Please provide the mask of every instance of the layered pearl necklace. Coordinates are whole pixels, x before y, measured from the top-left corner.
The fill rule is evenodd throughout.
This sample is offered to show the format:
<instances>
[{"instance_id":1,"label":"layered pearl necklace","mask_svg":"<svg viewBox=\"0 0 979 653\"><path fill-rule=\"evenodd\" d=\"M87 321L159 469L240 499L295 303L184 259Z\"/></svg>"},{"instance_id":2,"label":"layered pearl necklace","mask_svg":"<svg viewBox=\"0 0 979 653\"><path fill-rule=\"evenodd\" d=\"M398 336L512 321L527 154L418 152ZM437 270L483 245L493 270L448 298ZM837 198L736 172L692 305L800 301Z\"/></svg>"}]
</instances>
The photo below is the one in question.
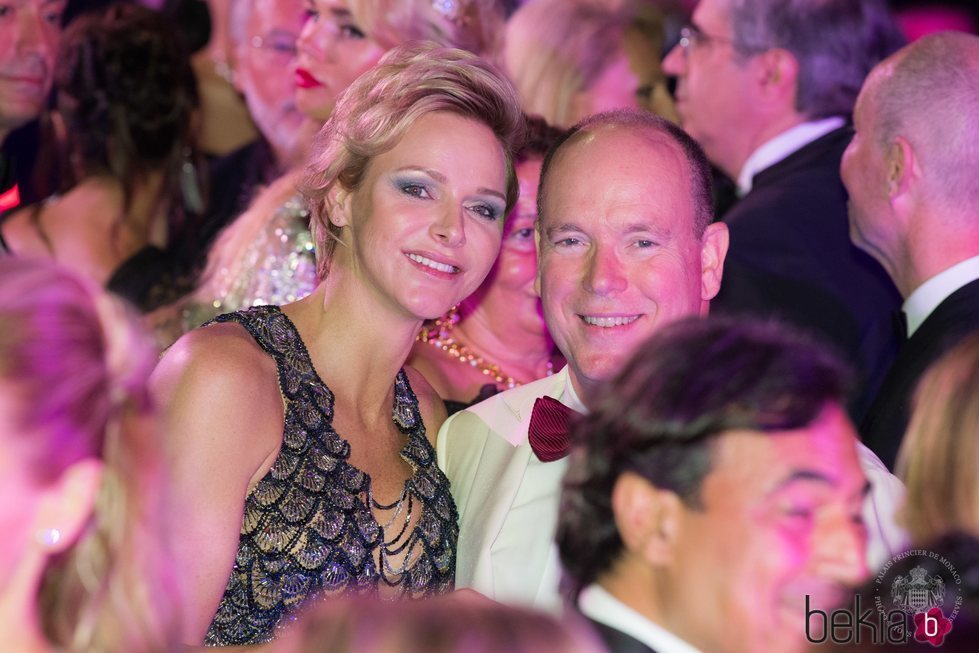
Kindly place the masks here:
<instances>
[{"instance_id":1,"label":"layered pearl necklace","mask_svg":"<svg viewBox=\"0 0 979 653\"><path fill-rule=\"evenodd\" d=\"M435 320L434 324L424 326L417 337L418 341L427 343L439 349L461 363L480 370L482 374L493 380L497 384L507 389L511 389L522 385L511 376L505 373L498 364L492 362L471 350L468 346L458 341L453 335L454 328L461 319L457 307L453 307L446 314ZM546 376L551 376L554 372L554 366L552 361L548 360L546 370Z\"/></svg>"}]
</instances>

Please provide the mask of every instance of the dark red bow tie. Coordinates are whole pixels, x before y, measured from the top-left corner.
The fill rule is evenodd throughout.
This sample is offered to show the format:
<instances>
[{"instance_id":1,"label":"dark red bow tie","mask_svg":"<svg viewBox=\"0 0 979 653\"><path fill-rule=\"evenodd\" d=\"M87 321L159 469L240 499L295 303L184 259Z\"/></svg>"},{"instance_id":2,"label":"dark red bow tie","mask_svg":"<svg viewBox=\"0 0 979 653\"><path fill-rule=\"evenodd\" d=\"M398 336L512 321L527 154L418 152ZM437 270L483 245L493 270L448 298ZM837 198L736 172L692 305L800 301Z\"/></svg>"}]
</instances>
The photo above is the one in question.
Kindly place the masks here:
<instances>
[{"instance_id":1,"label":"dark red bow tie","mask_svg":"<svg viewBox=\"0 0 979 653\"><path fill-rule=\"evenodd\" d=\"M528 431L530 447L541 462L549 462L561 459L569 453L569 425L573 419L579 418L581 414L549 396L536 399L533 409Z\"/></svg>"}]
</instances>

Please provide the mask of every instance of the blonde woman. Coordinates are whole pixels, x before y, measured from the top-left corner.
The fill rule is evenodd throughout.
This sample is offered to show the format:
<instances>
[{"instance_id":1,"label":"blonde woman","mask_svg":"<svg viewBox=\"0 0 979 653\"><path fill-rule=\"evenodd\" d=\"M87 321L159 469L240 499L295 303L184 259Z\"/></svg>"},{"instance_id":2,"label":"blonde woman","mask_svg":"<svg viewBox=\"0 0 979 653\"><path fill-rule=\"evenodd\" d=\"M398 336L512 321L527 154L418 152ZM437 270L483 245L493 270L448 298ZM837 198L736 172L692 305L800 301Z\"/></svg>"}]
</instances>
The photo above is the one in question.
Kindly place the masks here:
<instances>
[{"instance_id":1,"label":"blonde woman","mask_svg":"<svg viewBox=\"0 0 979 653\"><path fill-rule=\"evenodd\" d=\"M505 68L516 85L525 113L540 115L552 125L568 128L587 116L607 110L621 108L641 108L676 122L677 118L660 63L663 44L663 16L649 0L527 0L507 22L504 53Z\"/></svg>"},{"instance_id":2,"label":"blonde woman","mask_svg":"<svg viewBox=\"0 0 979 653\"><path fill-rule=\"evenodd\" d=\"M295 68L281 73L294 75L297 108L312 120L321 123L330 117L337 98L353 80L376 64L387 51L409 41L426 40L493 58L503 29L503 10L498 0L306 0L308 18L298 38ZM315 246L309 231L309 213L296 188L302 173L296 169L277 180L254 200L254 204L222 233L210 252L202 283L185 314L185 327L194 327L216 314L260 304L285 304L306 297L316 285Z\"/></svg>"},{"instance_id":3,"label":"blonde woman","mask_svg":"<svg viewBox=\"0 0 979 653\"><path fill-rule=\"evenodd\" d=\"M539 116L527 119L527 139L515 155L515 168L519 185L518 201L506 222L500 254L486 279L476 291L447 313L423 328L413 349L409 364L423 374L445 402L449 416L498 392L547 376L563 367L564 361L555 348L545 323L539 297L534 287L537 268L535 237L538 186L543 157L564 132L547 125Z\"/></svg>"},{"instance_id":4,"label":"blonde woman","mask_svg":"<svg viewBox=\"0 0 979 653\"><path fill-rule=\"evenodd\" d=\"M903 520L914 544L924 544L950 532L965 531L979 539L979 481L975 472L979 467L979 333L966 339L947 353L929 369L919 384L910 423L898 456L897 471L907 488Z\"/></svg>"},{"instance_id":5,"label":"blonde woman","mask_svg":"<svg viewBox=\"0 0 979 653\"><path fill-rule=\"evenodd\" d=\"M56 651L76 653L159 652L174 650L177 599L166 549L166 528L161 507L161 451L145 383L157 356L120 302L49 262L0 258L0 497L0 628L4 651L10 653Z\"/></svg>"},{"instance_id":6,"label":"blonde woman","mask_svg":"<svg viewBox=\"0 0 979 653\"><path fill-rule=\"evenodd\" d=\"M350 593L399 598L442 593L453 589L457 517L445 477L436 465L433 442L446 413L441 401L419 374L403 367L422 322L440 315L479 287L499 253L503 219L518 197L511 151L523 128L514 90L495 68L466 52L418 44L395 49L342 95L315 144L302 187L311 208L318 283L312 295L283 307L260 306L219 317L214 323L185 335L164 357L155 374L155 387L166 406L177 563L186 584L186 643L245 644L267 641L310 598Z\"/></svg>"}]
</instances>

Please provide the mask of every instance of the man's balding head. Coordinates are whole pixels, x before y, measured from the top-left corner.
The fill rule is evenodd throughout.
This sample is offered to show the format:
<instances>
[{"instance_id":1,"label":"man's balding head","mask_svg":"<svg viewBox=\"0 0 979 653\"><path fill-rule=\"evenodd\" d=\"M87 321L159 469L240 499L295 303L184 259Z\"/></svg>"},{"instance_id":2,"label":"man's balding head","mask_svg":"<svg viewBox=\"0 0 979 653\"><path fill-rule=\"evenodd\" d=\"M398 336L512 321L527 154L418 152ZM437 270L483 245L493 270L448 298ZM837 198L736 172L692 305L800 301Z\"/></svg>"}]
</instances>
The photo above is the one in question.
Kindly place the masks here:
<instances>
[{"instance_id":1,"label":"man's balding head","mask_svg":"<svg viewBox=\"0 0 979 653\"><path fill-rule=\"evenodd\" d=\"M963 210L979 211L979 185L975 181L979 166L979 36L958 32L944 32L923 37L900 51L877 67L867 85L866 92L873 96L877 114L876 142L884 149L898 137L907 139L920 161L926 187L935 200L948 202Z\"/></svg>"},{"instance_id":2,"label":"man's balding head","mask_svg":"<svg viewBox=\"0 0 979 653\"><path fill-rule=\"evenodd\" d=\"M979 254L979 222L975 217L979 208L979 188L975 173L979 164L979 36L950 32L923 37L882 62L872 71L860 95L854 115L855 135L841 162L841 174L849 194L851 236L855 243L872 255L884 266L905 298L928 278L967 258Z\"/></svg>"},{"instance_id":3,"label":"man's balding head","mask_svg":"<svg viewBox=\"0 0 979 653\"><path fill-rule=\"evenodd\" d=\"M571 379L586 405L601 384L619 371L642 341L663 325L681 317L706 313L709 301L718 291L727 243L727 228L721 223L711 224L710 181L706 160L699 147L679 128L664 120L636 111L617 111L597 115L582 122L552 149L545 161L541 175L538 224L539 254L537 283L549 332L568 361Z\"/></svg>"},{"instance_id":4,"label":"man's balding head","mask_svg":"<svg viewBox=\"0 0 979 653\"><path fill-rule=\"evenodd\" d=\"M701 235L713 219L712 180L709 163L701 147L684 131L669 121L647 112L624 110L617 110L597 114L584 119L569 130L556 142L544 160L541 171L538 201L538 215L540 215L547 182L555 159L589 136L605 129L624 131L635 137L647 137L653 140L673 144L686 160L695 214L694 229L697 236Z\"/></svg>"}]
</instances>

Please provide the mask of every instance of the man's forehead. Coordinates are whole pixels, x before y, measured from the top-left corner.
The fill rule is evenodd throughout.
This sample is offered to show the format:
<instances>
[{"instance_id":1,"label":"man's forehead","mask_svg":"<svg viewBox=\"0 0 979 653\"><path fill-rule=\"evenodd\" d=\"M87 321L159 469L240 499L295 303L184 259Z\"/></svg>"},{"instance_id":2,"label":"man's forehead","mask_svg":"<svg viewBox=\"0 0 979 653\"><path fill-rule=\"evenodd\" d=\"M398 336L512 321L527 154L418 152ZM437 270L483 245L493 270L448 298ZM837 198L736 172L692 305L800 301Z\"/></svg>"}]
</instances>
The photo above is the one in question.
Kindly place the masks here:
<instances>
[{"instance_id":1,"label":"man's forehead","mask_svg":"<svg viewBox=\"0 0 979 653\"><path fill-rule=\"evenodd\" d=\"M838 406L830 404L809 424L796 429L768 432L753 430L734 430L719 435L716 451L718 467L749 477L766 478L768 489L773 491L796 482L817 482L832 486L849 484L862 486L863 482L856 451L856 434L850 421Z\"/></svg>"},{"instance_id":2,"label":"man's forehead","mask_svg":"<svg viewBox=\"0 0 979 653\"><path fill-rule=\"evenodd\" d=\"M632 207L641 214L680 219L684 212L690 212L690 219L694 220L690 186L691 182L689 165L677 144L664 134L643 129L605 129L576 135L557 152L545 174L540 191L542 202L541 221L549 223L567 220L569 211L576 214L587 209L602 211L606 209Z\"/></svg>"},{"instance_id":3,"label":"man's forehead","mask_svg":"<svg viewBox=\"0 0 979 653\"><path fill-rule=\"evenodd\" d=\"M598 128L579 132L567 140L555 154L542 181L551 192L553 178L579 178L600 180L612 177L638 177L643 184L651 188L662 186L664 176L686 175L685 161L678 145L668 135L647 127L616 125L606 125ZM560 198L562 191L597 190L579 186L569 188L560 183L554 189Z\"/></svg>"}]
</instances>

